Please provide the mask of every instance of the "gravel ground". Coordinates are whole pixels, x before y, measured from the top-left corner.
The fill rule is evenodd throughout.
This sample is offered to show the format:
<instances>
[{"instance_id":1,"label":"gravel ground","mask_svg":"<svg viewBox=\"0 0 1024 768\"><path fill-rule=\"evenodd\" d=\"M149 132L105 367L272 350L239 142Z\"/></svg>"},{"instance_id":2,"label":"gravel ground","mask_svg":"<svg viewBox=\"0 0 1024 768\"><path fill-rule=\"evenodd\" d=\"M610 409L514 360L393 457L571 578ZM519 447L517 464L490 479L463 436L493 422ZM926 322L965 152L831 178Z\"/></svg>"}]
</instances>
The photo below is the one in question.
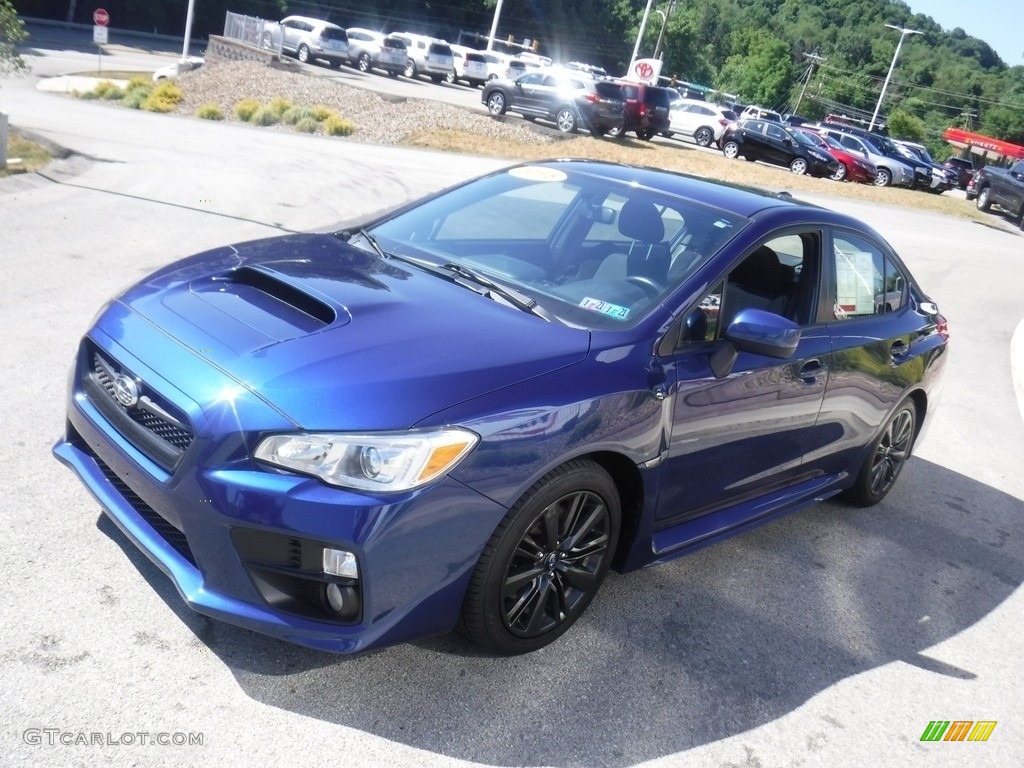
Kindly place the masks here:
<instances>
[{"instance_id":1,"label":"gravel ground","mask_svg":"<svg viewBox=\"0 0 1024 768\"><path fill-rule=\"evenodd\" d=\"M461 130L519 144L546 144L557 140L522 125L508 124L443 103L416 99L385 99L373 92L344 85L328 79L274 69L256 62L233 61L216 63L181 75L177 81L184 95L177 111L183 114L194 114L201 105L216 104L228 120L235 120L234 104L246 97L265 103L278 96L285 98L297 106L313 107L323 105L335 110L355 124L356 128L350 139L381 144L399 144L417 132L432 129ZM292 130L291 125L282 128Z\"/></svg>"}]
</instances>

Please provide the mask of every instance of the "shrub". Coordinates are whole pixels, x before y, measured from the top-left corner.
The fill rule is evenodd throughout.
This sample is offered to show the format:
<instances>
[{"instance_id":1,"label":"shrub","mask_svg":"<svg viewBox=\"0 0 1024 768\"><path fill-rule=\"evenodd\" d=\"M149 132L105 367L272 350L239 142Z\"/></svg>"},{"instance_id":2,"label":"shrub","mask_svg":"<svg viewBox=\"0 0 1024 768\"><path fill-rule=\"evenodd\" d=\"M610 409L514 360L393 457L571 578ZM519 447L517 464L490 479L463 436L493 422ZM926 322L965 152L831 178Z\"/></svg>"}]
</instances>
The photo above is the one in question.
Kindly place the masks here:
<instances>
[{"instance_id":1,"label":"shrub","mask_svg":"<svg viewBox=\"0 0 1024 768\"><path fill-rule=\"evenodd\" d=\"M120 100L124 98L125 92L120 88L115 86L104 91L101 98L105 100Z\"/></svg>"},{"instance_id":2,"label":"shrub","mask_svg":"<svg viewBox=\"0 0 1024 768\"><path fill-rule=\"evenodd\" d=\"M136 75L131 78L128 83L127 88L129 92L134 89L143 87L147 89L147 92L152 86L152 82L151 78L141 75Z\"/></svg>"},{"instance_id":3,"label":"shrub","mask_svg":"<svg viewBox=\"0 0 1024 768\"><path fill-rule=\"evenodd\" d=\"M280 119L278 115L269 107L260 107L256 112L252 114L248 121L254 125L265 126L275 125Z\"/></svg>"},{"instance_id":4,"label":"shrub","mask_svg":"<svg viewBox=\"0 0 1024 768\"><path fill-rule=\"evenodd\" d=\"M158 95L156 90L146 98L140 104L141 109L152 112L163 113L174 111L177 107L177 103L163 96Z\"/></svg>"},{"instance_id":5,"label":"shrub","mask_svg":"<svg viewBox=\"0 0 1024 768\"><path fill-rule=\"evenodd\" d=\"M335 111L324 105L317 105L312 110L313 116L318 122L322 122L331 116L337 114Z\"/></svg>"},{"instance_id":6,"label":"shrub","mask_svg":"<svg viewBox=\"0 0 1024 768\"><path fill-rule=\"evenodd\" d=\"M323 127L328 134L332 136L349 136L355 129L355 125L350 121L343 117L336 115L332 115L323 121Z\"/></svg>"},{"instance_id":7,"label":"shrub","mask_svg":"<svg viewBox=\"0 0 1024 768\"><path fill-rule=\"evenodd\" d=\"M261 108L260 103L253 99L243 99L236 103L234 107L235 114L239 120L246 122Z\"/></svg>"},{"instance_id":8,"label":"shrub","mask_svg":"<svg viewBox=\"0 0 1024 768\"><path fill-rule=\"evenodd\" d=\"M294 106L291 101L281 97L274 97L269 103L268 108L279 118L286 112Z\"/></svg>"},{"instance_id":9,"label":"shrub","mask_svg":"<svg viewBox=\"0 0 1024 768\"><path fill-rule=\"evenodd\" d=\"M83 92L75 91L74 94L77 97L84 100L94 100L98 98L97 94L93 91L85 91Z\"/></svg>"},{"instance_id":10,"label":"shrub","mask_svg":"<svg viewBox=\"0 0 1024 768\"><path fill-rule=\"evenodd\" d=\"M307 118L314 119L313 111L305 107L292 107L281 115L283 122L293 125L295 125L302 120Z\"/></svg>"},{"instance_id":11,"label":"shrub","mask_svg":"<svg viewBox=\"0 0 1024 768\"><path fill-rule=\"evenodd\" d=\"M223 114L217 105L213 104L204 104L197 109L196 114L199 118L218 121L223 119Z\"/></svg>"},{"instance_id":12,"label":"shrub","mask_svg":"<svg viewBox=\"0 0 1024 768\"><path fill-rule=\"evenodd\" d=\"M295 124L295 128L297 131L311 134L316 132L321 124L313 117L304 117Z\"/></svg>"},{"instance_id":13,"label":"shrub","mask_svg":"<svg viewBox=\"0 0 1024 768\"><path fill-rule=\"evenodd\" d=\"M183 95L181 90L175 83L168 81L163 81L152 88L151 97L158 100L170 102L175 105L181 100Z\"/></svg>"},{"instance_id":14,"label":"shrub","mask_svg":"<svg viewBox=\"0 0 1024 768\"><path fill-rule=\"evenodd\" d=\"M126 107L136 109L140 109L143 102L149 97L149 93L148 89L137 88L129 91L125 95L121 100L121 104Z\"/></svg>"},{"instance_id":15,"label":"shrub","mask_svg":"<svg viewBox=\"0 0 1024 768\"><path fill-rule=\"evenodd\" d=\"M96 97L103 98L107 92L113 89L117 89L117 86L113 83L109 81L101 81L95 85L92 92Z\"/></svg>"}]
</instances>

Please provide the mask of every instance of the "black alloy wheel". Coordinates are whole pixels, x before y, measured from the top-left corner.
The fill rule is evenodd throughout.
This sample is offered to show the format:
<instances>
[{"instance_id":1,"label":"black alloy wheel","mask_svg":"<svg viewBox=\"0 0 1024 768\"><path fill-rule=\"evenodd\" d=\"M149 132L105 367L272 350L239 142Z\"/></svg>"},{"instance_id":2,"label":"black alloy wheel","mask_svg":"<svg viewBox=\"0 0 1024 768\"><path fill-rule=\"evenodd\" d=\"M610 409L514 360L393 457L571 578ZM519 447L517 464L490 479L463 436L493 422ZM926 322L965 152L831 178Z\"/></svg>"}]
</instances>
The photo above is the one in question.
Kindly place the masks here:
<instances>
[{"instance_id":1,"label":"black alloy wheel","mask_svg":"<svg viewBox=\"0 0 1024 768\"><path fill-rule=\"evenodd\" d=\"M618 540L620 521L620 501L615 483L599 465L587 460L575 460L549 473L531 488L510 511L487 544L476 567L463 604L460 628L473 642L495 653L509 655L534 651L554 641L572 626L595 596L606 574Z\"/></svg>"},{"instance_id":2,"label":"black alloy wheel","mask_svg":"<svg viewBox=\"0 0 1024 768\"><path fill-rule=\"evenodd\" d=\"M879 502L889 493L910 457L916 435L917 412L914 402L907 398L898 407L873 445L860 470L855 484L845 493L848 499L859 506L870 506Z\"/></svg>"}]
</instances>

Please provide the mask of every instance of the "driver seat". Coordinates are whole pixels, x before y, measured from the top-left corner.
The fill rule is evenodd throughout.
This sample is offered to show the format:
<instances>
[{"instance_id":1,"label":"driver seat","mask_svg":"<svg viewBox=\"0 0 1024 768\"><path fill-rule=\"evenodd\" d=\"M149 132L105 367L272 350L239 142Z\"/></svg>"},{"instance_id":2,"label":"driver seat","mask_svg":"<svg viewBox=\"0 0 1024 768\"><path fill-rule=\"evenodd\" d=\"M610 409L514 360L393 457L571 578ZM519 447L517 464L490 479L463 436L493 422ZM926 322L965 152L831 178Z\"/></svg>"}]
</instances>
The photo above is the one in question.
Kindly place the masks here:
<instances>
[{"instance_id":1,"label":"driver seat","mask_svg":"<svg viewBox=\"0 0 1024 768\"><path fill-rule=\"evenodd\" d=\"M620 234L632 241L625 253L613 253L606 257L597 268L593 278L602 280L623 281L632 276L644 277L660 286L666 284L670 263L669 247L662 243L665 234L664 223L655 204L647 200L632 198L625 202L619 214L618 227Z\"/></svg>"}]
</instances>

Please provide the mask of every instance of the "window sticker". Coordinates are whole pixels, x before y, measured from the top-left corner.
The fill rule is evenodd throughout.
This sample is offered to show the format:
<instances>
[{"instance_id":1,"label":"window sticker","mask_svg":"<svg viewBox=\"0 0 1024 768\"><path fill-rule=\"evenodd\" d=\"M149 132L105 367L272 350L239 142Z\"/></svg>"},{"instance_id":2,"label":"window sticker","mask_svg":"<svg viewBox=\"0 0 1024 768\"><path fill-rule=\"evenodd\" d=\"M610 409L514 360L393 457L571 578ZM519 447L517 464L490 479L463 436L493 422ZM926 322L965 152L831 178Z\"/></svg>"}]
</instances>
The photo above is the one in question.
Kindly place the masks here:
<instances>
[{"instance_id":1,"label":"window sticker","mask_svg":"<svg viewBox=\"0 0 1024 768\"><path fill-rule=\"evenodd\" d=\"M580 307L606 315L617 319L624 320L628 317L629 308L617 305L588 297L583 299L579 305Z\"/></svg>"},{"instance_id":2,"label":"window sticker","mask_svg":"<svg viewBox=\"0 0 1024 768\"><path fill-rule=\"evenodd\" d=\"M870 315L874 313L874 295L875 271L872 253L862 251L845 251L836 246L835 250L836 262L836 306L846 315Z\"/></svg>"},{"instance_id":3,"label":"window sticker","mask_svg":"<svg viewBox=\"0 0 1024 768\"><path fill-rule=\"evenodd\" d=\"M521 166L509 169L508 174L514 177L531 181L540 181L549 182L564 181L567 177L566 173L557 169L541 166Z\"/></svg>"}]
</instances>

